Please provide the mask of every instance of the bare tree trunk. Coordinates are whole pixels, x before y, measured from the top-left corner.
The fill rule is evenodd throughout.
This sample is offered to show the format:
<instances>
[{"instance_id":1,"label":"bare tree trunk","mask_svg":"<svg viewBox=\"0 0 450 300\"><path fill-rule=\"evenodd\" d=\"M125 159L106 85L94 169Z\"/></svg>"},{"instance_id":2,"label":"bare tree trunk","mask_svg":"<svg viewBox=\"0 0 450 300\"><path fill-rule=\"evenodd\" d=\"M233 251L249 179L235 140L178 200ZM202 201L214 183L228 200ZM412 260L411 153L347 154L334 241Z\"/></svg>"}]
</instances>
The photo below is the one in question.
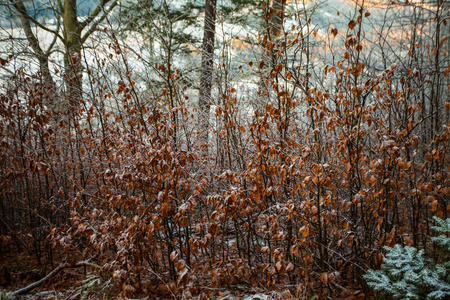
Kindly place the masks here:
<instances>
[{"instance_id":1,"label":"bare tree trunk","mask_svg":"<svg viewBox=\"0 0 450 300\"><path fill-rule=\"evenodd\" d=\"M212 85L213 65L215 34L216 3L216 0L206 0L205 7L204 36L203 40L202 59L202 70L200 82L199 111L198 119L200 127L200 135L201 143L203 143L203 148L207 151L209 123L209 115Z\"/></svg>"},{"instance_id":2,"label":"bare tree trunk","mask_svg":"<svg viewBox=\"0 0 450 300\"><path fill-rule=\"evenodd\" d=\"M20 1L11 1L13 6L17 12L19 18L27 39L29 43L39 62L40 72L44 81L46 85L54 85L54 82L50 72L49 65L49 54L44 52L40 46L38 40L34 34L31 28L30 19L23 1L19 0Z\"/></svg>"},{"instance_id":3,"label":"bare tree trunk","mask_svg":"<svg viewBox=\"0 0 450 300\"><path fill-rule=\"evenodd\" d=\"M63 24L63 34L60 33L58 21L58 29L52 29L39 22L27 12L27 8L22 0L9 0L13 13L19 17L23 29L30 46L39 62L40 72L46 85L55 86L49 67L49 58L52 52L52 49L58 39L63 42L65 48L64 59L65 69L67 77L66 83L69 106L76 107L79 102L82 98L82 77L81 52L83 45L87 39L97 28L97 27L118 4L118 0L102 0L87 18L80 22L77 13L77 0L56 0L57 7L53 8L56 16L62 18ZM53 34L53 40L48 49L44 50L38 39L33 31L32 26L36 26L39 30L43 30ZM82 35L83 30L85 30L84 34Z\"/></svg>"},{"instance_id":4,"label":"bare tree trunk","mask_svg":"<svg viewBox=\"0 0 450 300\"><path fill-rule=\"evenodd\" d=\"M76 11L77 5L77 0L64 0L63 18L64 30L65 46L66 48L64 60L67 79L67 92L69 104L71 108L76 108L82 97L82 80L81 76L82 72L81 55L82 44L81 35L82 28L78 20Z\"/></svg>"}]
</instances>

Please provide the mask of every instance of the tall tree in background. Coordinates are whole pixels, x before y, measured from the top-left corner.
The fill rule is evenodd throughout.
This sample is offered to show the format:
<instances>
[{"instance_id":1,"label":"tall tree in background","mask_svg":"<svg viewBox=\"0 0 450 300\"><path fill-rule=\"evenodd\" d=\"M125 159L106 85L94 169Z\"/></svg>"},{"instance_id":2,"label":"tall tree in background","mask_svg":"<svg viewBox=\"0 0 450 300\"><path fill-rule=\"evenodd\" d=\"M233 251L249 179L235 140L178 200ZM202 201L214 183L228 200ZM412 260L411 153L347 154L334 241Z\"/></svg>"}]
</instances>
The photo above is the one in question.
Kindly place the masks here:
<instances>
[{"instance_id":1,"label":"tall tree in background","mask_svg":"<svg viewBox=\"0 0 450 300\"><path fill-rule=\"evenodd\" d=\"M61 0L58 0L58 4L59 10L62 14L63 24L63 43L65 47L64 60L64 64L67 76L69 97L76 101L81 98L82 88L82 82L80 74L82 70L81 59L81 52L83 45L89 36L96 30L96 26L107 16L106 5L112 0L101 0L97 7L95 9L83 22L78 19L77 8L77 0L64 0L64 4L62 4ZM117 5L118 1L113 1L109 8L109 12ZM97 21L92 24L94 20L99 14L103 14ZM93 25L84 34L82 33L89 25Z\"/></svg>"},{"instance_id":2,"label":"tall tree in background","mask_svg":"<svg viewBox=\"0 0 450 300\"><path fill-rule=\"evenodd\" d=\"M12 15L18 16L21 25L32 50L39 62L40 72L47 83L53 84L52 76L49 68L49 60L50 56L55 50L55 46L58 39L64 45L64 66L67 77L67 84L68 96L73 99L81 99L82 95L82 82L80 72L82 71L81 58L81 50L86 41L118 3L118 0L101 0L89 15L82 21L80 21L77 0L65 0L49 1L45 10L50 10L57 20L57 25L55 29L51 28L40 22L34 16L33 9L27 8L35 6L20 0L10 0L3 5L9 6ZM40 30L44 30L52 35L52 40L45 50L43 45L32 30L32 26L36 26Z\"/></svg>"},{"instance_id":3,"label":"tall tree in background","mask_svg":"<svg viewBox=\"0 0 450 300\"><path fill-rule=\"evenodd\" d=\"M204 36L203 40L202 59L202 71L200 81L199 110L199 119L201 134L201 142L207 146L208 140L209 115L212 83L213 67L215 32L216 6L216 0L206 0L205 7Z\"/></svg>"},{"instance_id":4,"label":"tall tree in background","mask_svg":"<svg viewBox=\"0 0 450 300\"><path fill-rule=\"evenodd\" d=\"M44 50L42 46L34 33L32 29L32 25L42 25L39 27L54 34L56 38L59 34L59 22L56 30L51 30L39 23L36 22L28 13L25 5L23 1L14 1L10 0L12 8L14 8L13 12L18 16L22 27L25 33L27 40L35 55L38 60L41 74L46 83L52 85L54 84L54 82L50 72L49 65L49 57L54 45L54 41L50 44L48 48Z\"/></svg>"}]
</instances>

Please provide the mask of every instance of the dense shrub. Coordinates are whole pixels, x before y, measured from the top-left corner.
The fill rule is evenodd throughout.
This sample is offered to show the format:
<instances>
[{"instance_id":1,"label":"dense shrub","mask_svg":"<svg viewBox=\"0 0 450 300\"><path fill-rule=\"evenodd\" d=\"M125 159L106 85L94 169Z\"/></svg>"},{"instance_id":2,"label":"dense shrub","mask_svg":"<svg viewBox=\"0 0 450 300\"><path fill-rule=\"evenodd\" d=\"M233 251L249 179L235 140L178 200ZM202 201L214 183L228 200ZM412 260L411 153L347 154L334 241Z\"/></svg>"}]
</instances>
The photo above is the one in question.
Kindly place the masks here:
<instances>
[{"instance_id":1,"label":"dense shrub","mask_svg":"<svg viewBox=\"0 0 450 300\"><path fill-rule=\"evenodd\" d=\"M382 265L382 247L403 244L423 247L428 254L432 215L444 218L449 214L449 137L448 102L440 101L438 114L423 104L428 87L414 88L417 83L413 70L394 66L368 72L359 54L364 52L361 29L352 23L342 39L345 49L334 66L325 65L321 71L322 81L312 81L310 72L301 65L284 63L292 52L304 52L307 47L298 28L288 36L289 41L264 39L262 48L273 60L248 65L261 73L261 85L251 99L245 99L231 84L221 89L211 121L206 145L196 121L196 107L184 93L187 89L179 69L156 66L168 87L151 93L138 88L130 70L112 88L90 77L92 93L77 101L68 101L61 88L43 85L36 79L20 73L0 96L0 222L1 251L27 249L40 264L51 265L56 254L71 263L81 260L91 261L101 266L101 274L113 282L118 293L130 297L136 292L212 294L215 288L240 284L271 286L290 282L299 296L317 292L325 294L341 286L363 286L365 270ZM418 258L416 263L425 264L420 251L397 246L385 256L393 261L394 255ZM425 269L413 281L441 280L441 268ZM241 110L243 101L254 104L252 109ZM367 16L362 7L355 21ZM322 86L323 81L332 82L333 89Z\"/></svg>"}]
</instances>

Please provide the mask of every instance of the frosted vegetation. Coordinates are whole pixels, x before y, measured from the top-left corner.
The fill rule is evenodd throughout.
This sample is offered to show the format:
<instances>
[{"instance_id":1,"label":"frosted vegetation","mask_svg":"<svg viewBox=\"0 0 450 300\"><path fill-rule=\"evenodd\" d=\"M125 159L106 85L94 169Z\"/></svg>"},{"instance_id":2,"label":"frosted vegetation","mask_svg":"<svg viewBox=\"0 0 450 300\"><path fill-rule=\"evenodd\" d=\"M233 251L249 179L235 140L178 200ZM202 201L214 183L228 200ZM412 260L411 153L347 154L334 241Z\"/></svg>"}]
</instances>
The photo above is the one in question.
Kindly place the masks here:
<instances>
[{"instance_id":1,"label":"frosted vegetation","mask_svg":"<svg viewBox=\"0 0 450 300\"><path fill-rule=\"evenodd\" d=\"M450 263L449 259L450 253L450 219L444 220L434 217L436 224L432 229L440 235L432 237L432 241L439 245L442 248L437 257L433 260L424 256L424 250L419 250L413 247L397 245L393 247L385 247L386 253L382 266L382 270L370 270L364 277L367 281L376 291L385 293L399 299L448 299L450 296Z\"/></svg>"},{"instance_id":2,"label":"frosted vegetation","mask_svg":"<svg viewBox=\"0 0 450 300\"><path fill-rule=\"evenodd\" d=\"M10 297L52 287L55 282L67 282L67 292L86 298L140 298L153 294L166 298L271 298L369 297L384 293L388 297L414 299L449 298L450 132L450 64L449 45L450 1L416 1L218 0L64 1L0 0L0 253L9 259L0 262L0 282L12 282L0 297ZM16 273L7 279L14 255L27 256L39 272L36 285L19 290Z\"/></svg>"}]
</instances>

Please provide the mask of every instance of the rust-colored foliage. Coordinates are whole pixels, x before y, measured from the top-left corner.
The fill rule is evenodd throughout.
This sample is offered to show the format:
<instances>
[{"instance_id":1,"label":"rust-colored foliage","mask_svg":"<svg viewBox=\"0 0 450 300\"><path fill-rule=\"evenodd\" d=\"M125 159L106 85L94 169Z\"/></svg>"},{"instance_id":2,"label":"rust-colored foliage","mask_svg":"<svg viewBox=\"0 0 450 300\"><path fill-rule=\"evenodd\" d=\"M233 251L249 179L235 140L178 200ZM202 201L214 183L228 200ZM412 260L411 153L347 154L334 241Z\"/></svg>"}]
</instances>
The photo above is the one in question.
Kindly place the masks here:
<instances>
[{"instance_id":1,"label":"rust-colored foliage","mask_svg":"<svg viewBox=\"0 0 450 300\"><path fill-rule=\"evenodd\" d=\"M204 296L215 292L212 288L241 284L271 286L288 282L296 285L295 293L327 292L325 288L335 288L334 283L356 287L367 269L381 265L381 247L398 243L427 247L432 215L445 218L450 214L449 192L450 134L448 120L440 120L440 126L430 130L422 104L412 100L422 90L414 88L416 76L412 70L399 70L393 65L373 76L368 76L359 55L363 50L357 23L370 14L361 10L358 19L347 24L350 30L345 37L345 51L335 66L326 66L323 73L334 80L336 88L333 92L312 84L309 70L283 64L285 42L265 40L272 45L274 63L269 66L261 59L259 69L270 68L265 82L272 88L262 93L271 99L248 117L238 113L236 90L228 85L223 91L214 116L219 129L210 133L215 144L207 158L199 156L202 144L195 139L202 133L186 132L186 125L194 119L187 105L179 70L161 65L154 66L168 85L157 94L142 96L128 72L113 90L100 90L93 99L82 101L77 107L67 107L57 101L62 93L22 74L14 78L10 88L0 95L0 224L1 251L14 248L35 254L37 262L47 264L56 250L69 261L91 259L101 266L101 272L115 283L116 292L127 298L141 292L177 295L183 292ZM288 41L288 47L303 47L304 39L296 38ZM339 38L337 29L332 29L332 36ZM447 101L441 109L449 111Z\"/></svg>"}]
</instances>

